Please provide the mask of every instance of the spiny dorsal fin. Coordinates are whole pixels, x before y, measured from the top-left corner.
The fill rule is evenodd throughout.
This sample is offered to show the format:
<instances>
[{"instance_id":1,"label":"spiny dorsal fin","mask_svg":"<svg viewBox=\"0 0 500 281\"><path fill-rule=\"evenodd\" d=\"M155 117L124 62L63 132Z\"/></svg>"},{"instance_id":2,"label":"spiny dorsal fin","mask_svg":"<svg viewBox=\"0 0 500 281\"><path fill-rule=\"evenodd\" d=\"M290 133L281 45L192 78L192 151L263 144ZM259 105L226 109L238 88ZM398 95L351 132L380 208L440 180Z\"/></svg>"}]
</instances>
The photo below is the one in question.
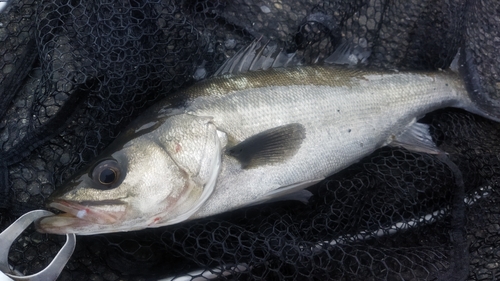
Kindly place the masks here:
<instances>
[{"instance_id":1,"label":"spiny dorsal fin","mask_svg":"<svg viewBox=\"0 0 500 281\"><path fill-rule=\"evenodd\" d=\"M282 126L267 130L250 137L233 147L229 149L227 153L231 156L235 157L241 164L243 169L262 165L278 163L286 160L293 156L298 150L305 136L305 130L304 126L298 123L294 123Z\"/></svg>"},{"instance_id":2,"label":"spiny dorsal fin","mask_svg":"<svg viewBox=\"0 0 500 281\"><path fill-rule=\"evenodd\" d=\"M277 44L269 40L264 43L261 38L259 38L246 47L237 52L234 56L229 59L215 72L214 76L217 76L229 74L237 74L244 73L249 71L264 70L271 68L287 67L300 65L300 59L296 58L295 53L286 53L283 48L278 49Z\"/></svg>"},{"instance_id":3,"label":"spiny dorsal fin","mask_svg":"<svg viewBox=\"0 0 500 281\"><path fill-rule=\"evenodd\" d=\"M278 48L278 44L270 40L264 43L260 37L244 48L237 52L234 56L229 59L215 72L214 76L219 76L229 74L241 74L249 71L266 70L270 68L281 68L302 65L302 60L297 54L297 52L289 53L285 52L283 48ZM316 59L313 64L325 63L326 64L346 64L350 66L355 66L366 62L371 53L363 48L344 41L336 49L330 56L323 60Z\"/></svg>"},{"instance_id":4,"label":"spiny dorsal fin","mask_svg":"<svg viewBox=\"0 0 500 281\"><path fill-rule=\"evenodd\" d=\"M366 50L358 46L354 46L346 41L344 41L339 45L331 55L324 60L325 63L330 64L334 64L354 66L365 63L371 54L371 51Z\"/></svg>"}]
</instances>

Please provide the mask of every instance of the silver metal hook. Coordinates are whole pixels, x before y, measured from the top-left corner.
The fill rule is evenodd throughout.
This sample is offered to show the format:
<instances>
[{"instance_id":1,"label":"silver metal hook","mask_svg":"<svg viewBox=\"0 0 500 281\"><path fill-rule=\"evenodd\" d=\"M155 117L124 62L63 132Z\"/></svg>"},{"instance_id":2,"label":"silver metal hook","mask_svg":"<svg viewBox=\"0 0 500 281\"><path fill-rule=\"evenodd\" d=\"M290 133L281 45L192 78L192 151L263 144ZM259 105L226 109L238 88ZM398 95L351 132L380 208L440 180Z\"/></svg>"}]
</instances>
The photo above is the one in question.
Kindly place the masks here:
<instances>
[{"instance_id":1,"label":"silver metal hook","mask_svg":"<svg viewBox=\"0 0 500 281\"><path fill-rule=\"evenodd\" d=\"M11 280L28 281L56 280L70 258L74 250L76 243L76 238L75 234L67 234L66 236L67 240L61 249L48 266L38 273L26 276L20 276L15 272L13 271L8 262L8 255L10 247L18 236L32 223L38 219L47 216L53 215L53 213L45 210L35 210L25 214L18 219L0 234L0 280L4 280L2 278L1 272Z\"/></svg>"}]
</instances>

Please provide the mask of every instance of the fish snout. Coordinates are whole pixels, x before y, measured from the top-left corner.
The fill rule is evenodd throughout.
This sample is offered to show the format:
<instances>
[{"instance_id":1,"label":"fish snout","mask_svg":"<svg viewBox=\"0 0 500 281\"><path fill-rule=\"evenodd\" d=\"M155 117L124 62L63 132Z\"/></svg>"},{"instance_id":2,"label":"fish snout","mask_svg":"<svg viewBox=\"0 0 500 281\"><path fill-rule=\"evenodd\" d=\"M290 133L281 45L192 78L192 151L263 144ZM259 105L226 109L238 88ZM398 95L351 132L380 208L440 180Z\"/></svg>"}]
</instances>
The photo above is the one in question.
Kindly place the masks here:
<instances>
[{"instance_id":1,"label":"fish snout","mask_svg":"<svg viewBox=\"0 0 500 281\"><path fill-rule=\"evenodd\" d=\"M64 212L59 214L42 218L38 220L35 224L38 231L44 233L53 233L58 234L75 233L84 228L95 225L112 225L118 223L123 218L126 213L126 204L120 200L108 200L100 202L79 202L57 199L51 199L48 204L48 207Z\"/></svg>"}]
</instances>

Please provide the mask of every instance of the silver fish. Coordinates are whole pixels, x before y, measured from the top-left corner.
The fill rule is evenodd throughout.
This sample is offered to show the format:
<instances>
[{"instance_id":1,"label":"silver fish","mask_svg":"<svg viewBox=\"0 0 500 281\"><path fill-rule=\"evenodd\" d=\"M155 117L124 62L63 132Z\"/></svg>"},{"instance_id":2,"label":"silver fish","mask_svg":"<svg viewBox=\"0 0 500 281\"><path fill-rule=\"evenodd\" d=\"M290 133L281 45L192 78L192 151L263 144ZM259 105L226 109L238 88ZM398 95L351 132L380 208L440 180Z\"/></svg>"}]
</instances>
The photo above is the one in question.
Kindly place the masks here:
<instances>
[{"instance_id":1,"label":"silver fish","mask_svg":"<svg viewBox=\"0 0 500 281\"><path fill-rule=\"evenodd\" d=\"M253 71L242 74L217 76L197 84L155 106L130 126L88 169L77 175L52 195L48 205L66 213L41 219L36 226L42 232L63 234L72 233L84 235L134 230L170 225L189 220L201 218L278 198L307 200L307 192L302 190L345 168L385 145L400 145L412 150L433 153L440 153L432 141L427 126L415 121L430 111L447 107L459 107L498 121L500 116L479 111L471 101L463 83L456 73L447 71L429 73L417 72L382 72L339 67L314 65Z\"/></svg>"}]
</instances>

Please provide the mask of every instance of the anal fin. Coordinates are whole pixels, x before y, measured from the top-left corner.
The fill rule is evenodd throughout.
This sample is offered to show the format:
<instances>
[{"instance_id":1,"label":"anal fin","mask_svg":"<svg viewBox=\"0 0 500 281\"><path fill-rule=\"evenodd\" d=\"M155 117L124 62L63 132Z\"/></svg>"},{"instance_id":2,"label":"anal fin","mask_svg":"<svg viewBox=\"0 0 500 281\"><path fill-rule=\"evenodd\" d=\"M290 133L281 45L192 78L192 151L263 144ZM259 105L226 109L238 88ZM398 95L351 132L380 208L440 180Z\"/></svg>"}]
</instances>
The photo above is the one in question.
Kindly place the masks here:
<instances>
[{"instance_id":1,"label":"anal fin","mask_svg":"<svg viewBox=\"0 0 500 281\"><path fill-rule=\"evenodd\" d=\"M431 154L443 154L444 152L437 148L430 134L428 125L421 123L415 122L402 134L396 137L389 145L403 147L411 151L417 152L421 152Z\"/></svg>"}]
</instances>

